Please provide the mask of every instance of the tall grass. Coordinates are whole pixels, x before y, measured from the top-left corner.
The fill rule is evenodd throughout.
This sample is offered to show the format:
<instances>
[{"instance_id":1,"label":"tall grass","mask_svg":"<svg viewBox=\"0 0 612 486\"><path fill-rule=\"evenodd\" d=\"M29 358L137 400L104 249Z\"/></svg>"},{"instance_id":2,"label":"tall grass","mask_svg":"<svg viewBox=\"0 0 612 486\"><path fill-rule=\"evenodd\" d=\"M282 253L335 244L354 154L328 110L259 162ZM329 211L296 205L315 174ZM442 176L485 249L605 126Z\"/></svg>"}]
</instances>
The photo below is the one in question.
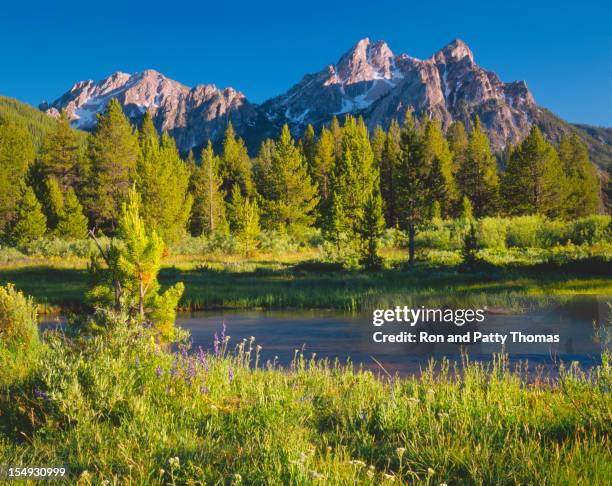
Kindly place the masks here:
<instances>
[{"instance_id":1,"label":"tall grass","mask_svg":"<svg viewBox=\"0 0 612 486\"><path fill-rule=\"evenodd\" d=\"M220 332L209 350L189 350L182 344L175 354L154 344L148 330L129 326L123 318L112 318L106 333L90 336L69 336L59 332L47 333L44 351L28 364L28 374L5 378L0 387L0 464L61 464L69 467L72 481L84 484L455 484L604 484L612 475L610 386L612 379L609 356L604 353L601 366L586 372L572 366L560 367L557 379L528 376L522 366L511 370L503 354L489 365L468 362L432 364L418 376L399 378L360 369L347 364L320 361L297 352L289 369L282 369L274 362L262 363L254 340L236 343Z\"/></svg>"}]
</instances>

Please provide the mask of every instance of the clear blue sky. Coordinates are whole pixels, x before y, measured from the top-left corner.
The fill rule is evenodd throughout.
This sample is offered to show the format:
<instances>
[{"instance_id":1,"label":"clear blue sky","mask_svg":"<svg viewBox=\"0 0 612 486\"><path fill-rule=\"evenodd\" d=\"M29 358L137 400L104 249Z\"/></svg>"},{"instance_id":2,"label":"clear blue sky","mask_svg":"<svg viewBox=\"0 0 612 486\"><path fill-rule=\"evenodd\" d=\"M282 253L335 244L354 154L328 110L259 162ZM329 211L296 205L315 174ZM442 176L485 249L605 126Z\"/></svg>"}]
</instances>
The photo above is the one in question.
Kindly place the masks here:
<instances>
[{"instance_id":1,"label":"clear blue sky","mask_svg":"<svg viewBox=\"0 0 612 486\"><path fill-rule=\"evenodd\" d=\"M74 82L84 79L98 80L117 70L132 72L153 68L184 84L213 83L220 87L233 86L255 103L286 91L306 73L317 71L334 62L360 38L385 39L394 52L426 58L457 36L471 47L478 65L497 72L504 81L525 79L537 102L570 121L612 126L612 7L610 2L517 0L508 2L385 1L338 0L325 2L316 0L187 2L178 0L159 3L155 1L42 2L18 1L4 2L0 14L0 93L36 105L43 100L52 100L67 91Z\"/></svg>"}]
</instances>

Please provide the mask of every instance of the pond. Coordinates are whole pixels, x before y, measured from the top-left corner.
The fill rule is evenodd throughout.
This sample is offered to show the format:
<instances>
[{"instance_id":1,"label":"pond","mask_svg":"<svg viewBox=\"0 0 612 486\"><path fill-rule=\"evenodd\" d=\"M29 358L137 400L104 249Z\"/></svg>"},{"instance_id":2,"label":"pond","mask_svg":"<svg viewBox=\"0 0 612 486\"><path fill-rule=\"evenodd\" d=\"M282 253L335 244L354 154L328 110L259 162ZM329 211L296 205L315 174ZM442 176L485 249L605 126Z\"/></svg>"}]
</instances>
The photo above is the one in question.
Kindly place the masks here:
<instances>
[{"instance_id":1,"label":"pond","mask_svg":"<svg viewBox=\"0 0 612 486\"><path fill-rule=\"evenodd\" d=\"M556 363L562 361L566 363L575 362L585 368L601 363L602 342L597 339L596 325L609 330L609 298L578 299L542 310L525 313L487 312L483 322L466 324L461 327L439 323L418 324L414 327L397 324L374 327L372 321L372 314L354 315L331 311L313 310L267 311L208 311L178 315L176 324L190 331L194 350L199 346L212 351L215 332L221 335L224 324L230 339L229 350L244 339L255 338L255 343L261 346L260 363L275 362L284 367L291 365L296 350L303 350L305 357L310 358L314 352L318 359L338 360L344 364L348 359L355 364L384 373L383 368L389 373L412 374L427 366L429 360L446 357L453 361L460 361L463 352L468 354L470 361L492 361L494 353L507 352L511 364L525 361L531 374L541 368L546 372L554 372ZM395 335L402 331L425 332L434 335L461 335L479 333L484 337L504 335L508 336L504 344L495 340L461 343L442 342L380 343L373 342L373 334L378 331ZM558 342L513 342L510 333L518 331L525 335L558 335Z\"/></svg>"}]
</instances>

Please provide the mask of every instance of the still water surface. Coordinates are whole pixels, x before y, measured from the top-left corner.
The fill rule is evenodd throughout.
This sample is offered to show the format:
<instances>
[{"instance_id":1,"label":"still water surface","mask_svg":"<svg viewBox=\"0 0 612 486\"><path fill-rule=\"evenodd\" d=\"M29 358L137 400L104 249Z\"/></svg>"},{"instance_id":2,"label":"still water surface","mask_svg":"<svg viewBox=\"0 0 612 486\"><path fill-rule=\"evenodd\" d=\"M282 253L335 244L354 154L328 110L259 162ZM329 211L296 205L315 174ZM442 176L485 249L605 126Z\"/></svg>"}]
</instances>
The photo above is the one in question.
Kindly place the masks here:
<instances>
[{"instance_id":1,"label":"still water surface","mask_svg":"<svg viewBox=\"0 0 612 486\"><path fill-rule=\"evenodd\" d=\"M260 362L275 361L283 367L290 366L296 350L302 350L308 359L315 353L318 359L338 360L343 364L349 359L354 364L381 371L381 364L388 373L412 374L427 366L430 359L440 360L443 356L460 362L463 351L467 353L470 360L491 361L494 354L503 350L507 353L511 364L527 361L530 373L542 367L546 373L555 372L555 364L561 361L565 363L576 362L584 369L601 363L602 345L594 330L594 323L610 331L609 298L591 298L550 307L543 312L487 314L484 322L467 324L461 327L441 324L421 324L414 328L403 324L387 324L381 327L373 327L372 314L352 315L332 311L312 310L268 311L214 311L178 314L177 325L190 330L193 349L202 348L212 351L215 332L221 335L224 324L230 339L230 350L244 339L255 338L255 344L261 345ZM377 331L394 334L404 331L423 331L440 334L475 332L505 334L518 330L525 334L558 334L560 343L513 343L509 337L504 347L498 343L477 343L461 344L449 343L381 344L373 342L372 335ZM43 327L54 326L51 319L43 323Z\"/></svg>"},{"instance_id":2,"label":"still water surface","mask_svg":"<svg viewBox=\"0 0 612 486\"><path fill-rule=\"evenodd\" d=\"M560 343L512 343L510 335L504 347L511 363L527 361L531 372L540 367L554 371L554 365L560 361L567 363L575 361L583 367L589 367L600 363L602 346L595 334L594 323L606 326L600 310L591 306L575 308L568 307L524 314L487 315L483 323L465 325L460 328L451 325L425 324L412 328L403 324L387 324L381 327L373 327L371 314L357 316L327 311L272 311L206 312L179 315L177 324L191 331L194 348L211 349L215 332L220 335L224 324L230 339L230 349L244 338L255 337L255 343L262 346L260 362L277 360L283 367L290 364L297 349L303 350L306 357L316 353L317 358L338 359L343 362L350 358L351 362L375 369L381 368L376 362L380 362L389 373L412 374L426 365L431 358L439 359L443 357L459 361L464 350L471 360L490 361L495 353L503 351L500 343L478 343L464 344L446 343L383 344L373 342L372 336L377 330L395 334L404 331L425 331L436 334L459 334L477 331L484 333L508 334L512 331L520 331L524 334L558 334Z\"/></svg>"}]
</instances>

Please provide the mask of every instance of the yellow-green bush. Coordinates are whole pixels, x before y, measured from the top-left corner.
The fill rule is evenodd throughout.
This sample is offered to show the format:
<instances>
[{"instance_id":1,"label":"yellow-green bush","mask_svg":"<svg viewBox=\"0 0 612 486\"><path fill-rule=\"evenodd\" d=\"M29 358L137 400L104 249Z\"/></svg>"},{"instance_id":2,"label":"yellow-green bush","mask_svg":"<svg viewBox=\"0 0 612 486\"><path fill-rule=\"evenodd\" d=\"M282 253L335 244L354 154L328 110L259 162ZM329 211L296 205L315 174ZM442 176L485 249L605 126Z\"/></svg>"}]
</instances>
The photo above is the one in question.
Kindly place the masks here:
<instances>
[{"instance_id":1,"label":"yellow-green bush","mask_svg":"<svg viewBox=\"0 0 612 486\"><path fill-rule=\"evenodd\" d=\"M9 284L4 287L0 286L0 342L6 346L11 348L20 347L30 347L38 343L38 326L37 307L31 298L27 298L20 292L15 290L13 284Z\"/></svg>"}]
</instances>

